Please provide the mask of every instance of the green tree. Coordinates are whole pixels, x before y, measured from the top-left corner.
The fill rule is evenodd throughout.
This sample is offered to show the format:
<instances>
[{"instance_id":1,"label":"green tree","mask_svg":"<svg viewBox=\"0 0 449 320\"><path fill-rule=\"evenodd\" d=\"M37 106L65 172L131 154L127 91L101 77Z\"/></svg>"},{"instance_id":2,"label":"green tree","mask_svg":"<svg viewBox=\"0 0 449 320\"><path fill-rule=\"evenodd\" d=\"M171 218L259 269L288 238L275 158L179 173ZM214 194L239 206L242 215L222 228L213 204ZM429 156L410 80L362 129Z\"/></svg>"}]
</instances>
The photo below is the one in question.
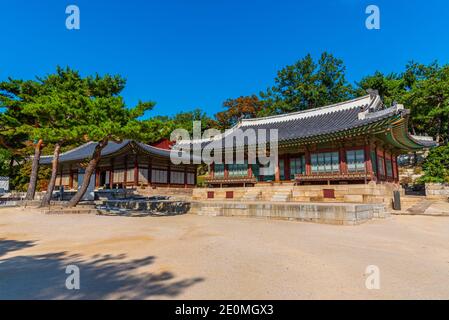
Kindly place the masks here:
<instances>
[{"instance_id":1,"label":"green tree","mask_svg":"<svg viewBox=\"0 0 449 320\"><path fill-rule=\"evenodd\" d=\"M25 115L23 112L24 105L31 103L35 97L39 95L41 91L41 87L38 81L26 81L9 78L8 80L0 83L0 109L3 109L0 115L0 143L5 147L11 147L11 144L30 142L28 137L25 142L17 138L28 135L29 128L35 128L32 130L37 130L42 126L38 119L31 115ZM26 200L31 200L34 198L38 176L40 155L44 146L42 138L32 140L34 147L34 155L32 159L32 168L29 181L29 185L26 196Z\"/></svg>"},{"instance_id":2,"label":"green tree","mask_svg":"<svg viewBox=\"0 0 449 320\"><path fill-rule=\"evenodd\" d=\"M386 75L378 71L373 74L374 75L363 77L357 84L356 95L361 96L366 95L367 90L371 89L373 90L377 90L380 96L383 100L386 105L392 105L395 101L399 102L404 103L404 96L407 91L406 81L404 79L404 74L399 74L393 73Z\"/></svg>"},{"instance_id":3,"label":"green tree","mask_svg":"<svg viewBox=\"0 0 449 320\"><path fill-rule=\"evenodd\" d=\"M10 172L10 168L9 164L11 157L11 153L8 149L2 148L0 146L0 176L9 176Z\"/></svg>"},{"instance_id":4,"label":"green tree","mask_svg":"<svg viewBox=\"0 0 449 320\"><path fill-rule=\"evenodd\" d=\"M345 77L345 67L342 60L336 58L331 54L324 52L321 56L317 63L315 63L310 53L294 64L286 67L279 71L275 80L275 85L260 94L265 101L265 106L262 110L261 115L277 114L303 110L319 107L330 104L341 102L350 98L353 96L353 88L347 81Z\"/></svg>"},{"instance_id":5,"label":"green tree","mask_svg":"<svg viewBox=\"0 0 449 320\"><path fill-rule=\"evenodd\" d=\"M83 105L87 104L92 97L87 78L82 78L78 72L68 68L64 68L57 67L56 73L47 75L43 78L37 78L41 87L40 93L22 105L22 113L39 120L40 126L36 127L24 124L23 128L33 140L42 140L46 145L51 144L53 147L53 153L52 170L46 193L41 204L42 206L49 205L56 181L59 158L61 148L67 145L80 144L84 138L86 125L88 124L86 114L82 113Z\"/></svg>"},{"instance_id":6,"label":"green tree","mask_svg":"<svg viewBox=\"0 0 449 320\"><path fill-rule=\"evenodd\" d=\"M449 144L441 146L431 149L428 156L423 164L424 175L418 181L422 183L428 182L435 183L449 183Z\"/></svg>"},{"instance_id":7,"label":"green tree","mask_svg":"<svg viewBox=\"0 0 449 320\"><path fill-rule=\"evenodd\" d=\"M202 131L206 130L212 126L214 122L210 117L199 108L197 108L191 111L176 113L171 119L173 129L179 129L181 128L187 130L191 135L193 132L193 121L201 121L201 127ZM172 129L169 134L170 135Z\"/></svg>"},{"instance_id":8,"label":"green tree","mask_svg":"<svg viewBox=\"0 0 449 320\"><path fill-rule=\"evenodd\" d=\"M449 143L449 65L439 66L436 62L428 66L415 64L409 65L406 72L413 74L414 80L405 96L405 103L411 110L411 115L413 123L419 133L428 134L434 137L437 142L442 143Z\"/></svg>"},{"instance_id":9,"label":"green tree","mask_svg":"<svg viewBox=\"0 0 449 320\"><path fill-rule=\"evenodd\" d=\"M85 193L88 187L90 179L101 157L101 153L110 141L120 141L124 139L134 139L146 141L149 137L143 128L143 121L138 120L147 110L151 110L154 106L154 102L139 102L135 108L127 108L120 94L125 85L125 80L119 76L107 76L101 77L97 75L96 77L89 77L87 81L91 96L85 103L80 106L81 111L86 117L86 124L84 129L86 140L98 142L96 146L85 170L83 182L78 191L69 202L67 206L72 207L77 205Z\"/></svg>"}]
</instances>

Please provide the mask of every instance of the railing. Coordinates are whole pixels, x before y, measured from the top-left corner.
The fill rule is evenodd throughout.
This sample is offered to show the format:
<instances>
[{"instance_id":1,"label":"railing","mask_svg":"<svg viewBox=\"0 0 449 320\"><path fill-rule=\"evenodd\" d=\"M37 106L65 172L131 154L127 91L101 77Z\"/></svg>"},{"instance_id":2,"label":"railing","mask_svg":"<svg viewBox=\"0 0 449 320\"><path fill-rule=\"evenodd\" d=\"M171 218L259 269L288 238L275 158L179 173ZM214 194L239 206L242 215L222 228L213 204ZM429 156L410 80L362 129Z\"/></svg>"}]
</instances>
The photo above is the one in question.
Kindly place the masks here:
<instances>
[{"instance_id":1,"label":"railing","mask_svg":"<svg viewBox=\"0 0 449 320\"><path fill-rule=\"evenodd\" d=\"M227 178L221 177L217 178L217 177L212 178L208 178L204 179L205 183L216 184L221 183L219 184L234 183L256 183L257 181L255 177L240 176L236 176L232 177L232 176Z\"/></svg>"},{"instance_id":2,"label":"railing","mask_svg":"<svg viewBox=\"0 0 449 320\"><path fill-rule=\"evenodd\" d=\"M296 181L300 182L303 181L317 181L340 180L362 180L366 179L369 180L371 179L370 175L368 175L364 172L353 172L349 173L316 173L308 175L302 174L297 174L296 177Z\"/></svg>"}]
</instances>

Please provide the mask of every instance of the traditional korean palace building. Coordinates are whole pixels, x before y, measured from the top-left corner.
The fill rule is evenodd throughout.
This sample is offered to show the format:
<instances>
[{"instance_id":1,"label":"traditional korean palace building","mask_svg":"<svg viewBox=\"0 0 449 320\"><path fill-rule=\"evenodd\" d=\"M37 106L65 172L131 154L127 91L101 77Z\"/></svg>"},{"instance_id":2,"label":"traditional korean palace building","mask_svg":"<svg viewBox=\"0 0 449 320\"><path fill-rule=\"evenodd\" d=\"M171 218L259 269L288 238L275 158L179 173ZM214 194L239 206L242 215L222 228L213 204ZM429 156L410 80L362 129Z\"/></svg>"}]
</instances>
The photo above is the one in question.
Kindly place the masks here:
<instances>
[{"instance_id":1,"label":"traditional korean palace building","mask_svg":"<svg viewBox=\"0 0 449 320\"><path fill-rule=\"evenodd\" d=\"M102 150L101 159L95 173L91 179L91 189L111 189L144 186L152 186L186 188L196 186L196 165L175 165L170 162L170 150L161 148L130 140L126 140L119 143L111 142ZM80 185L84 174L84 169L95 148L96 143L90 142L60 155L59 174L56 182L57 186L64 186L65 189L74 190ZM44 165L51 165L52 156L41 157L40 163Z\"/></svg>"},{"instance_id":2,"label":"traditional korean palace building","mask_svg":"<svg viewBox=\"0 0 449 320\"><path fill-rule=\"evenodd\" d=\"M399 155L432 147L435 143L426 137L411 136L408 132L409 111L400 104L386 108L377 94L373 93L366 96L345 102L310 110L280 115L242 120L234 127L221 136L212 138L214 140L232 137L233 132L250 129L278 129L278 164L272 175L259 175L260 166L256 164L211 164L206 182L211 187L224 187L258 185L273 183L281 183L301 185L308 184L358 184L373 181L377 183L386 182L399 183L398 160ZM223 141L223 154L233 150L227 150Z\"/></svg>"},{"instance_id":3,"label":"traditional korean palace building","mask_svg":"<svg viewBox=\"0 0 449 320\"><path fill-rule=\"evenodd\" d=\"M399 155L435 146L435 142L428 138L413 136L408 133L408 125L409 111L400 104L386 108L377 94L372 94L346 102L310 110L261 118L244 119L223 134L212 138L193 142L200 143L202 147L213 140L222 146L223 155L236 152L236 148L226 149L225 139L241 134L242 130L253 129L257 133L259 129L278 129L278 162L272 175L261 175L260 164L236 163L212 163L209 167L209 174L205 182L210 187L234 187L276 184L306 185L319 184L365 184L372 181L378 183L386 182L399 183L398 159ZM190 188L197 184L197 164L189 163L174 165L170 158L170 145L151 146L137 141L126 140L120 143L110 142L102 152L101 160L91 181L91 189L111 189L144 186ZM60 155L59 172L56 185L74 190L81 183L86 165L97 144L90 142ZM50 165L52 160L51 156L41 157L41 164ZM248 144L242 146L247 153Z\"/></svg>"}]
</instances>

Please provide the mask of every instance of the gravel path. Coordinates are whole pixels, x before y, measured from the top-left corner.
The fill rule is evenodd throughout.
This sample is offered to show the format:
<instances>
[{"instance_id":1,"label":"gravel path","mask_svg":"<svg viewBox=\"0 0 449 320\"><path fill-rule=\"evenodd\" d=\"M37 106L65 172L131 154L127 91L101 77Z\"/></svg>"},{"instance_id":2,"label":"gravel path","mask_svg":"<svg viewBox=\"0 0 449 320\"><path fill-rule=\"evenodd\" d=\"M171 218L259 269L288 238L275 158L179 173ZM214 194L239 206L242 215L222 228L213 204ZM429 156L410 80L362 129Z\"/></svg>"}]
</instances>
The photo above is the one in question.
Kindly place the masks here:
<instances>
[{"instance_id":1,"label":"gravel path","mask_svg":"<svg viewBox=\"0 0 449 320\"><path fill-rule=\"evenodd\" d=\"M29 299L115 299L323 299L426 299L430 298L449 299L449 217L397 216L384 220L375 220L359 226L337 226L298 222L185 215L169 217L121 217L86 215L46 215L32 209L0 208L0 299L24 298ZM81 272L80 290L67 290L65 286L67 265L76 265ZM371 264L380 269L380 289L368 290L365 285L366 269Z\"/></svg>"}]
</instances>

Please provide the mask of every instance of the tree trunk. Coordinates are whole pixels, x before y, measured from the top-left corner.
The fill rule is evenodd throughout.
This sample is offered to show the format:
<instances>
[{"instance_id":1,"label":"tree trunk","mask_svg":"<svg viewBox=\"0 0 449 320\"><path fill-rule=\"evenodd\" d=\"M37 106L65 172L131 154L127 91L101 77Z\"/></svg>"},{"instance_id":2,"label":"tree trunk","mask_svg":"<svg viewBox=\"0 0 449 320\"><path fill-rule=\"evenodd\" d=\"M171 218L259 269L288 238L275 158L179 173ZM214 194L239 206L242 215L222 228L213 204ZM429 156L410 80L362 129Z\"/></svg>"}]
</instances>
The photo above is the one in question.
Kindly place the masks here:
<instances>
[{"instance_id":1,"label":"tree trunk","mask_svg":"<svg viewBox=\"0 0 449 320\"><path fill-rule=\"evenodd\" d=\"M43 141L41 138L35 146L35 151L33 160L32 164L32 168L30 178L30 180L26 195L25 200L33 200L35 195L39 168L39 164L41 152L43 145Z\"/></svg>"},{"instance_id":2,"label":"tree trunk","mask_svg":"<svg viewBox=\"0 0 449 320\"><path fill-rule=\"evenodd\" d=\"M11 180L14 173L14 163L15 159L14 155L11 155L11 156L9 164L8 175Z\"/></svg>"},{"instance_id":3,"label":"tree trunk","mask_svg":"<svg viewBox=\"0 0 449 320\"><path fill-rule=\"evenodd\" d=\"M84 174L83 182L77 193L74 195L67 205L67 207L75 207L83 197L89 185L91 177L94 172L101 157L101 151L106 147L108 143L108 139L105 139L98 143L90 160Z\"/></svg>"},{"instance_id":4,"label":"tree trunk","mask_svg":"<svg viewBox=\"0 0 449 320\"><path fill-rule=\"evenodd\" d=\"M56 182L57 175L59 162L59 158L61 146L59 143L56 143L55 146L53 158L52 163L52 171L50 180L48 185L47 192L44 197L41 203L41 207L48 206L49 206Z\"/></svg>"}]
</instances>

